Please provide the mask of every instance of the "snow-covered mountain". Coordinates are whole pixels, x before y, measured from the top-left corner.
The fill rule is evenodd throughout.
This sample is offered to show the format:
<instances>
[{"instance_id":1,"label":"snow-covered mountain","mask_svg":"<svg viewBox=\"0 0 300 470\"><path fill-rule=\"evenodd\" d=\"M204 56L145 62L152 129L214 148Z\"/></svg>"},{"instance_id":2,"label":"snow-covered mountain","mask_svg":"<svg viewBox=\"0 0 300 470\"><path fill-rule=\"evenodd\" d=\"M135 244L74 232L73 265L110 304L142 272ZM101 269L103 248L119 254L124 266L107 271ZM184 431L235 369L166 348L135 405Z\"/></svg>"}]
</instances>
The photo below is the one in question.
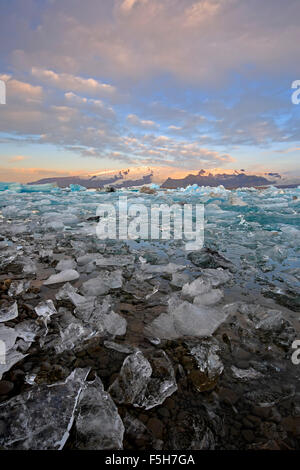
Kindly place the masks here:
<instances>
[{"instance_id":1,"label":"snow-covered mountain","mask_svg":"<svg viewBox=\"0 0 300 470\"><path fill-rule=\"evenodd\" d=\"M220 169L197 170L191 171L168 167L139 167L117 170L110 170L74 176L45 178L28 184L35 184L54 183L61 187L65 187L71 184L78 184L90 188L101 188L107 186L112 186L117 188L147 185L151 183L158 183L164 188L170 188L185 187L190 184L194 184L210 186L215 186L222 185L228 188L247 186L259 186L273 184L278 184L281 180L281 176L277 173L267 172L269 173L253 174L246 173L244 170Z\"/></svg>"}]
</instances>

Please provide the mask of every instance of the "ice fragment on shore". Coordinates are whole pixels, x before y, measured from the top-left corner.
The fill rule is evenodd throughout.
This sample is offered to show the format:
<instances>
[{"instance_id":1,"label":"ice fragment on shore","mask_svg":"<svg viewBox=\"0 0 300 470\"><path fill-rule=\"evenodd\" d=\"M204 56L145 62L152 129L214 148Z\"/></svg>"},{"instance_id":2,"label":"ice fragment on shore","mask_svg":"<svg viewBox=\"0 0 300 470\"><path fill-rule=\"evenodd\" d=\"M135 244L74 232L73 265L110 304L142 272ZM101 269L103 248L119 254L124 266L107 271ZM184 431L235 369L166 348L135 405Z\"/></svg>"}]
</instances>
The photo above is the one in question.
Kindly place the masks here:
<instances>
[{"instance_id":1,"label":"ice fragment on shore","mask_svg":"<svg viewBox=\"0 0 300 470\"><path fill-rule=\"evenodd\" d=\"M121 270L117 270L112 272L107 271L103 271L98 277L90 279L82 284L81 290L85 295L92 296L97 296L105 294L112 289L116 289L122 287L123 281L122 272Z\"/></svg>"},{"instance_id":2,"label":"ice fragment on shore","mask_svg":"<svg viewBox=\"0 0 300 470\"><path fill-rule=\"evenodd\" d=\"M219 309L211 307L194 305L186 301L178 303L178 301L174 301L169 304L168 314L163 313L150 324L145 330L147 334L163 339L175 339L183 336L206 337L211 336L214 332L225 320L229 313L226 308L219 308Z\"/></svg>"},{"instance_id":3,"label":"ice fragment on shore","mask_svg":"<svg viewBox=\"0 0 300 470\"><path fill-rule=\"evenodd\" d=\"M5 322L14 319L18 317L18 309L17 302L14 302L13 304L8 307L4 307L0 309L0 322Z\"/></svg>"},{"instance_id":4,"label":"ice fragment on shore","mask_svg":"<svg viewBox=\"0 0 300 470\"><path fill-rule=\"evenodd\" d=\"M60 330L60 337L54 342L53 346L56 352L56 353L60 353L66 350L71 350L83 341L84 341L94 336L97 333L88 327L84 327L80 322L75 322L70 324L65 328Z\"/></svg>"},{"instance_id":5,"label":"ice fragment on shore","mask_svg":"<svg viewBox=\"0 0 300 470\"><path fill-rule=\"evenodd\" d=\"M85 390L82 392L79 403L79 411L76 423L77 438L79 442L79 448L89 450L119 450L123 448L124 425L118 413L117 407L108 393L104 389L103 384L98 376L93 382L88 384Z\"/></svg>"},{"instance_id":6,"label":"ice fragment on shore","mask_svg":"<svg viewBox=\"0 0 300 470\"><path fill-rule=\"evenodd\" d=\"M210 282L205 279L201 278L203 277L199 277L193 281L189 284L188 283L183 286L182 291L182 296L183 298L192 299L196 296L198 295L205 294L210 291L212 287Z\"/></svg>"},{"instance_id":7,"label":"ice fragment on shore","mask_svg":"<svg viewBox=\"0 0 300 470\"><path fill-rule=\"evenodd\" d=\"M216 339L212 338L206 338L197 342L191 340L185 341L185 343L189 349L190 353L194 358L197 365L196 374L193 374L192 378L194 384L199 391L204 391L211 390L216 384L218 378L222 373L224 369L223 363L221 361L219 356L220 348Z\"/></svg>"},{"instance_id":8,"label":"ice fragment on shore","mask_svg":"<svg viewBox=\"0 0 300 470\"><path fill-rule=\"evenodd\" d=\"M76 270L70 269L68 269L64 271L59 272L61 273L51 275L45 282L44 280L44 285L48 285L65 282L73 281L78 279L79 278L79 274Z\"/></svg>"},{"instance_id":9,"label":"ice fragment on shore","mask_svg":"<svg viewBox=\"0 0 300 470\"><path fill-rule=\"evenodd\" d=\"M35 308L35 311L38 316L42 318L46 326L48 321L52 315L57 313L56 309L51 299L48 300L44 301L43 301L38 304Z\"/></svg>"},{"instance_id":10,"label":"ice fragment on shore","mask_svg":"<svg viewBox=\"0 0 300 470\"><path fill-rule=\"evenodd\" d=\"M32 320L24 320L16 325L14 329L14 330L17 334L18 338L20 338L26 342L31 344L34 340L38 333L41 332L42 326L38 325L36 321Z\"/></svg>"},{"instance_id":11,"label":"ice fragment on shore","mask_svg":"<svg viewBox=\"0 0 300 470\"><path fill-rule=\"evenodd\" d=\"M172 285L176 287L183 287L183 285L188 283L190 281L190 277L189 274L182 272L184 273L180 273L176 272L172 274L172 279L170 283Z\"/></svg>"},{"instance_id":12,"label":"ice fragment on shore","mask_svg":"<svg viewBox=\"0 0 300 470\"><path fill-rule=\"evenodd\" d=\"M11 297L15 297L23 293L24 292L26 292L29 287L30 283L29 282L17 281L12 281L12 282L8 291L8 295Z\"/></svg>"},{"instance_id":13,"label":"ice fragment on shore","mask_svg":"<svg viewBox=\"0 0 300 470\"><path fill-rule=\"evenodd\" d=\"M64 259L59 261L55 268L56 270L62 272L60 271L72 270L76 268L76 263L74 259Z\"/></svg>"},{"instance_id":14,"label":"ice fragment on shore","mask_svg":"<svg viewBox=\"0 0 300 470\"><path fill-rule=\"evenodd\" d=\"M15 349L17 348L13 348L9 350L5 353L4 359L0 354L0 381L2 378L3 374L11 369L15 364L19 362L24 358L27 356L25 355L20 352ZM0 408L0 415L1 413L1 406Z\"/></svg>"},{"instance_id":15,"label":"ice fragment on shore","mask_svg":"<svg viewBox=\"0 0 300 470\"><path fill-rule=\"evenodd\" d=\"M114 255L116 256L106 257L102 257L102 256L96 259L95 262L97 266L115 266L119 267L132 265L134 262L134 257L129 255Z\"/></svg>"},{"instance_id":16,"label":"ice fragment on shore","mask_svg":"<svg viewBox=\"0 0 300 470\"><path fill-rule=\"evenodd\" d=\"M103 327L104 332L107 332L113 336L121 336L125 335L127 326L127 322L125 318L124 318L118 314L112 311L109 313L104 313L99 319L99 323L97 324Z\"/></svg>"},{"instance_id":17,"label":"ice fragment on shore","mask_svg":"<svg viewBox=\"0 0 300 470\"><path fill-rule=\"evenodd\" d=\"M144 356L140 350L126 357L124 361L119 375L109 388L109 392L116 403L129 403L134 404L138 400L140 396L144 396L148 381L150 379L152 372L152 368L148 360Z\"/></svg>"},{"instance_id":18,"label":"ice fragment on shore","mask_svg":"<svg viewBox=\"0 0 300 470\"><path fill-rule=\"evenodd\" d=\"M173 312L175 330L180 332L181 337L185 335L202 337L212 335L219 326L226 318L227 314L223 309L219 309L208 307L198 307L187 302L182 302Z\"/></svg>"},{"instance_id":19,"label":"ice fragment on shore","mask_svg":"<svg viewBox=\"0 0 300 470\"><path fill-rule=\"evenodd\" d=\"M263 377L263 374L256 370L252 368L246 369L240 369L234 366L231 366L232 374L233 372L233 377L239 380L244 381L252 380L256 380Z\"/></svg>"},{"instance_id":20,"label":"ice fragment on shore","mask_svg":"<svg viewBox=\"0 0 300 470\"><path fill-rule=\"evenodd\" d=\"M52 385L45 385L33 386L29 391L15 397L1 404L0 409L1 418L5 421L7 428L5 432L0 437L0 445L6 449L27 450L61 450L64 446L69 436L69 433L73 423L75 410L88 373L90 369L75 369L67 378L64 382L59 383Z\"/></svg>"},{"instance_id":21,"label":"ice fragment on shore","mask_svg":"<svg viewBox=\"0 0 300 470\"><path fill-rule=\"evenodd\" d=\"M184 270L187 267L171 263L170 263L166 265L153 265L145 263L141 265L141 269L146 273L170 274L172 274L178 271Z\"/></svg>"},{"instance_id":22,"label":"ice fragment on shore","mask_svg":"<svg viewBox=\"0 0 300 470\"><path fill-rule=\"evenodd\" d=\"M87 308L91 306L91 308L93 308L95 299L94 297L87 298L77 293L78 289L73 287L70 283L67 282L58 292L55 296L57 300L68 300L72 302L75 307L80 307Z\"/></svg>"},{"instance_id":23,"label":"ice fragment on shore","mask_svg":"<svg viewBox=\"0 0 300 470\"><path fill-rule=\"evenodd\" d=\"M212 289L212 290L208 292L201 295L196 295L198 296L194 297L193 304L195 305L204 306L208 306L213 305L217 303L223 298L224 294L222 290L220 289Z\"/></svg>"},{"instance_id":24,"label":"ice fragment on shore","mask_svg":"<svg viewBox=\"0 0 300 470\"><path fill-rule=\"evenodd\" d=\"M217 268L215 269L209 268L202 270L202 274L206 280L207 279L211 283L212 287L218 287L226 283L232 279L232 275L229 271L222 268Z\"/></svg>"},{"instance_id":25,"label":"ice fragment on shore","mask_svg":"<svg viewBox=\"0 0 300 470\"><path fill-rule=\"evenodd\" d=\"M142 407L147 410L163 403L165 399L177 390L177 386L173 367L168 357L164 351L157 351L151 358L151 364L141 351L137 351L127 357L124 361L119 375L110 387L109 391L113 398L118 403L123 403L132 404L137 407Z\"/></svg>"},{"instance_id":26,"label":"ice fragment on shore","mask_svg":"<svg viewBox=\"0 0 300 470\"><path fill-rule=\"evenodd\" d=\"M15 344L18 335L14 328L7 327L3 325L0 325L0 340L5 344L6 350L7 351L11 349Z\"/></svg>"}]
</instances>

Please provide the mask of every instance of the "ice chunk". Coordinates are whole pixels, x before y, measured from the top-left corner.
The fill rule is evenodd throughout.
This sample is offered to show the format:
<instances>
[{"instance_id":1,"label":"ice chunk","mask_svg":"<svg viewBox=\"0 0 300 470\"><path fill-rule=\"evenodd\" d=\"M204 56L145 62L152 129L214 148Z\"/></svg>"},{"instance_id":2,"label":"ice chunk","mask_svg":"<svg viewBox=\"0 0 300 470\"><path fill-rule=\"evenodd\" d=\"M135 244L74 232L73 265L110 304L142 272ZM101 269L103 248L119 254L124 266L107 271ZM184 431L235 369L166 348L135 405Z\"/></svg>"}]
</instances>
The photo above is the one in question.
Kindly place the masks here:
<instances>
[{"instance_id":1,"label":"ice chunk","mask_svg":"<svg viewBox=\"0 0 300 470\"><path fill-rule=\"evenodd\" d=\"M32 320L24 320L16 325L14 329L17 334L18 338L22 338L25 342L30 343L32 343L37 335L41 332L42 328L41 327L36 321Z\"/></svg>"},{"instance_id":2,"label":"ice chunk","mask_svg":"<svg viewBox=\"0 0 300 470\"><path fill-rule=\"evenodd\" d=\"M144 356L140 350L127 357L124 361L119 375L110 387L109 392L116 403L122 403L135 404L139 397L144 397L147 385L152 373L152 368L148 360Z\"/></svg>"},{"instance_id":3,"label":"ice chunk","mask_svg":"<svg viewBox=\"0 0 300 470\"><path fill-rule=\"evenodd\" d=\"M61 450L64 446L68 438L74 419L75 410L88 373L90 369L75 369L67 378L64 382L52 385L45 385L33 386L29 391L15 397L6 402L0 404L0 411L1 419L5 421L7 427L4 433L0 437L0 444L4 449L27 450Z\"/></svg>"},{"instance_id":4,"label":"ice chunk","mask_svg":"<svg viewBox=\"0 0 300 470\"><path fill-rule=\"evenodd\" d=\"M229 313L225 307L218 309L214 307L201 306L201 307L192 304L186 301L178 303L172 302L169 306L169 314L163 313L152 322L145 330L147 334L163 339L173 339L185 336L204 337L211 336L214 332L225 320Z\"/></svg>"},{"instance_id":5,"label":"ice chunk","mask_svg":"<svg viewBox=\"0 0 300 470\"><path fill-rule=\"evenodd\" d=\"M11 297L15 297L27 291L30 285L30 282L16 281L12 281L12 282L8 291L8 295Z\"/></svg>"},{"instance_id":6,"label":"ice chunk","mask_svg":"<svg viewBox=\"0 0 300 470\"><path fill-rule=\"evenodd\" d=\"M15 364L19 362L24 358L27 356L25 355L20 352L15 349L17 348L13 348L6 351L6 353L4 359L0 356L0 381L2 378L3 374L11 369ZM0 407L0 415L1 413L1 405ZM0 441L1 443L1 439L0 437Z\"/></svg>"},{"instance_id":7,"label":"ice chunk","mask_svg":"<svg viewBox=\"0 0 300 470\"><path fill-rule=\"evenodd\" d=\"M48 321L52 315L57 313L56 309L51 299L48 300L44 301L43 301L38 304L35 308L35 311L38 316L42 318L46 326Z\"/></svg>"},{"instance_id":8,"label":"ice chunk","mask_svg":"<svg viewBox=\"0 0 300 470\"><path fill-rule=\"evenodd\" d=\"M175 377L175 373L171 362L167 355L162 349L153 353L149 360L152 368L152 374L150 379L148 382L146 391L144 397L141 397L137 404L147 410L159 405L163 403L167 397L171 396L175 392L177 391L177 385Z\"/></svg>"},{"instance_id":9,"label":"ice chunk","mask_svg":"<svg viewBox=\"0 0 300 470\"><path fill-rule=\"evenodd\" d=\"M175 339L181 336L175 329L173 317L168 313L161 313L150 325L146 325L145 332L150 339L152 343L152 337L155 337L169 339Z\"/></svg>"},{"instance_id":10,"label":"ice chunk","mask_svg":"<svg viewBox=\"0 0 300 470\"><path fill-rule=\"evenodd\" d=\"M4 307L0 309L0 322L5 322L13 319L18 317L18 309L17 302L14 302L13 304L8 307Z\"/></svg>"},{"instance_id":11,"label":"ice chunk","mask_svg":"<svg viewBox=\"0 0 300 470\"><path fill-rule=\"evenodd\" d=\"M185 273L176 272L172 274L171 286L172 285L176 287L183 287L183 285L189 283L190 279L190 275L186 273Z\"/></svg>"},{"instance_id":12,"label":"ice chunk","mask_svg":"<svg viewBox=\"0 0 300 470\"><path fill-rule=\"evenodd\" d=\"M93 382L88 384L86 388L82 393L80 399L78 416L76 422L77 439L79 449L94 450L118 450L123 448L123 443L124 427L116 406L109 394L105 391L102 382L98 376Z\"/></svg>"},{"instance_id":13,"label":"ice chunk","mask_svg":"<svg viewBox=\"0 0 300 470\"><path fill-rule=\"evenodd\" d=\"M220 289L213 289L208 292L201 295L196 295L198 296L194 297L193 304L201 306L201 305L205 306L214 305L220 301L223 298L224 294L222 290Z\"/></svg>"},{"instance_id":14,"label":"ice chunk","mask_svg":"<svg viewBox=\"0 0 300 470\"><path fill-rule=\"evenodd\" d=\"M170 274L172 274L178 271L184 270L187 267L179 265L178 264L170 263L166 265L153 265L145 263L141 265L141 269L146 273Z\"/></svg>"},{"instance_id":15,"label":"ice chunk","mask_svg":"<svg viewBox=\"0 0 300 470\"><path fill-rule=\"evenodd\" d=\"M53 250L51 249L43 249L39 251L39 256L42 261L50 261L52 259L53 255Z\"/></svg>"},{"instance_id":16,"label":"ice chunk","mask_svg":"<svg viewBox=\"0 0 300 470\"><path fill-rule=\"evenodd\" d=\"M75 269L77 265L74 259L62 259L64 260L60 260L55 269L58 271L62 271L71 270Z\"/></svg>"},{"instance_id":17,"label":"ice chunk","mask_svg":"<svg viewBox=\"0 0 300 470\"><path fill-rule=\"evenodd\" d=\"M188 335L200 337L212 335L219 326L226 318L227 314L225 310L208 307L198 307L186 302L182 302L173 312L175 330L180 333L180 336Z\"/></svg>"},{"instance_id":18,"label":"ice chunk","mask_svg":"<svg viewBox=\"0 0 300 470\"><path fill-rule=\"evenodd\" d=\"M107 332L113 336L121 336L125 335L127 326L127 322L125 318L124 318L118 314L112 311L110 313L104 314L99 318L99 320L98 325L102 326L104 331Z\"/></svg>"},{"instance_id":19,"label":"ice chunk","mask_svg":"<svg viewBox=\"0 0 300 470\"><path fill-rule=\"evenodd\" d=\"M218 379L224 369L223 363L221 361L219 356L220 348L216 339L212 338L206 338L198 342L192 341L190 340L185 342L189 349L190 353L196 361L197 367L196 373L192 374L192 380L197 389L202 392L203 391L211 390L215 386Z\"/></svg>"},{"instance_id":20,"label":"ice chunk","mask_svg":"<svg viewBox=\"0 0 300 470\"><path fill-rule=\"evenodd\" d=\"M182 291L182 298L193 299L195 296L208 293L211 289L212 287L210 281L201 277L199 277L193 281L189 284L188 283L183 286Z\"/></svg>"},{"instance_id":21,"label":"ice chunk","mask_svg":"<svg viewBox=\"0 0 300 470\"><path fill-rule=\"evenodd\" d=\"M69 187L72 193L73 192L82 191L86 191L86 187L82 186L78 184L70 184Z\"/></svg>"},{"instance_id":22,"label":"ice chunk","mask_svg":"<svg viewBox=\"0 0 300 470\"><path fill-rule=\"evenodd\" d=\"M90 279L82 284L81 291L86 295L93 296L97 296L105 294L112 289L117 289L121 287L123 283L122 270L117 270L112 272L107 271L103 271L98 277Z\"/></svg>"},{"instance_id":23,"label":"ice chunk","mask_svg":"<svg viewBox=\"0 0 300 470\"><path fill-rule=\"evenodd\" d=\"M240 198L236 195L234 194L230 194L229 197L229 203L234 206L247 206L247 203Z\"/></svg>"},{"instance_id":24,"label":"ice chunk","mask_svg":"<svg viewBox=\"0 0 300 470\"><path fill-rule=\"evenodd\" d=\"M95 298L87 298L77 293L78 289L73 287L70 283L66 283L58 292L55 296L57 300L68 300L72 302L75 307L88 307L91 303L91 305L93 309L94 305Z\"/></svg>"},{"instance_id":25,"label":"ice chunk","mask_svg":"<svg viewBox=\"0 0 300 470\"><path fill-rule=\"evenodd\" d=\"M97 333L88 327L84 327L80 322L75 322L70 324L64 329L60 329L60 337L55 342L51 344L54 348L57 353L60 353L66 350L71 350L83 341L87 340Z\"/></svg>"},{"instance_id":26,"label":"ice chunk","mask_svg":"<svg viewBox=\"0 0 300 470\"><path fill-rule=\"evenodd\" d=\"M218 287L226 283L232 279L232 275L229 271L222 268L212 269L213 268L202 269L202 275L211 283L212 287Z\"/></svg>"},{"instance_id":27,"label":"ice chunk","mask_svg":"<svg viewBox=\"0 0 300 470\"><path fill-rule=\"evenodd\" d=\"M64 271L59 272L61 273L51 275L45 282L44 280L44 285L48 285L76 280L79 278L79 273L75 270L72 269L68 269Z\"/></svg>"},{"instance_id":28,"label":"ice chunk","mask_svg":"<svg viewBox=\"0 0 300 470\"><path fill-rule=\"evenodd\" d=\"M123 364L119 375L110 387L109 390L114 400L118 403L132 404L138 407L143 407L147 410L163 403L165 399L177 390L177 386L173 367L168 357L164 351L156 351L151 358L151 364L141 351L137 351L126 358Z\"/></svg>"},{"instance_id":29,"label":"ice chunk","mask_svg":"<svg viewBox=\"0 0 300 470\"><path fill-rule=\"evenodd\" d=\"M240 369L234 366L231 366L232 374L233 372L233 377L237 379L242 381L255 380L259 379L263 377L263 374L253 368L245 369Z\"/></svg>"},{"instance_id":30,"label":"ice chunk","mask_svg":"<svg viewBox=\"0 0 300 470\"><path fill-rule=\"evenodd\" d=\"M134 262L134 257L129 255L113 255L115 256L107 257L98 257L95 261L96 265L99 266L121 266L119 267L132 265Z\"/></svg>"},{"instance_id":31,"label":"ice chunk","mask_svg":"<svg viewBox=\"0 0 300 470\"><path fill-rule=\"evenodd\" d=\"M5 345L6 351L10 350L15 344L16 340L18 336L14 328L7 327L3 325L0 325L0 341L2 341Z\"/></svg>"}]
</instances>

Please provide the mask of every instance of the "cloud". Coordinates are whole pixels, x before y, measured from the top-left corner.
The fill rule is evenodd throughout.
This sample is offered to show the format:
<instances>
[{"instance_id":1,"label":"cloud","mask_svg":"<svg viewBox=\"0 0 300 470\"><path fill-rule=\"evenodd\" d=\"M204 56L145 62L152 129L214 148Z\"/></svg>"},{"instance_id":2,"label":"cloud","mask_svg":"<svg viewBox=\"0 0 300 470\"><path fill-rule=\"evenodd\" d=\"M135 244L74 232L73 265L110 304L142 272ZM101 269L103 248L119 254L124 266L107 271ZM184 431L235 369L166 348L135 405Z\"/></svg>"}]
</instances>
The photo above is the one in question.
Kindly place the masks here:
<instances>
[{"instance_id":1,"label":"cloud","mask_svg":"<svg viewBox=\"0 0 300 470\"><path fill-rule=\"evenodd\" d=\"M47 70L35 67L32 67L31 72L34 77L49 85L53 86L62 90L72 91L86 93L94 95L102 95L107 96L111 95L115 92L115 88L111 85L100 82L92 78L84 78L67 73L57 73L51 70Z\"/></svg>"},{"instance_id":2,"label":"cloud","mask_svg":"<svg viewBox=\"0 0 300 470\"><path fill-rule=\"evenodd\" d=\"M4 74L0 75L0 79L6 82L7 98L7 105L12 100L18 100L30 102L41 101L43 97L43 88L40 86L34 86L29 83L14 79L9 75Z\"/></svg>"},{"instance_id":3,"label":"cloud","mask_svg":"<svg viewBox=\"0 0 300 470\"><path fill-rule=\"evenodd\" d=\"M129 78L136 82L141 78L147 79L162 74L169 74L181 80L209 85L221 85L232 78L232 74L252 74L253 78L266 73L270 78L286 76L291 77L298 72L297 61L300 33L298 25L299 11L299 1L287 0L287 7L283 9L282 0L214 0L131 0L103 2L96 0L87 0L85 4L63 0L46 5L34 38L30 30L32 11L24 12L14 39L6 40L5 50L11 50L15 67L33 67L33 73L40 78L67 91L84 92L88 87L92 92L95 86L102 93L107 91L98 80L91 78L97 83L89 82L86 77L108 76L119 82L123 78ZM6 16L8 25L16 19L13 11Z\"/></svg>"},{"instance_id":4,"label":"cloud","mask_svg":"<svg viewBox=\"0 0 300 470\"><path fill-rule=\"evenodd\" d=\"M14 162L18 162L23 161L28 158L28 157L21 155L16 155L18 156L11 157L9 160L9 161Z\"/></svg>"},{"instance_id":5,"label":"cloud","mask_svg":"<svg viewBox=\"0 0 300 470\"><path fill-rule=\"evenodd\" d=\"M131 124L135 126L146 128L157 128L158 126L154 121L150 120L145 120L141 119L137 116L134 114L129 114L127 117L127 121Z\"/></svg>"},{"instance_id":6,"label":"cloud","mask_svg":"<svg viewBox=\"0 0 300 470\"><path fill-rule=\"evenodd\" d=\"M252 146L254 156L258 149L284 144L298 149L300 141L300 126L299 107L292 106L289 93L292 81L298 78L298 47L300 36L298 21L300 10L299 0L287 0L284 8L281 0L153 0L112 0L108 2L69 0L42 2L29 1L25 8L23 0L12 0L3 6L3 16L6 20L0 31L0 41L5 63L4 71L13 71L13 77L7 73L1 75L8 85L8 106L1 107L0 128L8 142L15 144L48 144L100 160L104 159L139 164L143 162L175 165L179 160L183 167L227 166L243 147Z\"/></svg>"},{"instance_id":7,"label":"cloud","mask_svg":"<svg viewBox=\"0 0 300 470\"><path fill-rule=\"evenodd\" d=\"M124 0L121 4L120 8L123 12L128 13L135 5L140 4L144 4L148 1L146 0Z\"/></svg>"}]
</instances>

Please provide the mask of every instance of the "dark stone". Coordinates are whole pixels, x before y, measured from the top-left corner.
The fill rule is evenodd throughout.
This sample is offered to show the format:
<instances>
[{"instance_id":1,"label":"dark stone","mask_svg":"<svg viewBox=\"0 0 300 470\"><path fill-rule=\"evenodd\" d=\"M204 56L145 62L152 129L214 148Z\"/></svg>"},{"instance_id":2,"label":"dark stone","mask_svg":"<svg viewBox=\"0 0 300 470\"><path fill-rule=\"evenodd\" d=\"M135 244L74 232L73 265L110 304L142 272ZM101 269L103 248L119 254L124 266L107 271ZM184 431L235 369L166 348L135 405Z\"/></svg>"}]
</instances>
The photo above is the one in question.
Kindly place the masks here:
<instances>
[{"instance_id":1,"label":"dark stone","mask_svg":"<svg viewBox=\"0 0 300 470\"><path fill-rule=\"evenodd\" d=\"M0 436L4 435L7 429L6 423L2 420L0 420Z\"/></svg>"},{"instance_id":2,"label":"dark stone","mask_svg":"<svg viewBox=\"0 0 300 470\"><path fill-rule=\"evenodd\" d=\"M14 384L11 382L5 380L1 380L3 381L0 381L0 395L6 395L12 391L14 387Z\"/></svg>"},{"instance_id":3,"label":"dark stone","mask_svg":"<svg viewBox=\"0 0 300 470\"><path fill-rule=\"evenodd\" d=\"M163 435L163 432L164 428L163 424L159 419L155 418L150 418L147 424L147 427L157 439L161 439Z\"/></svg>"},{"instance_id":4,"label":"dark stone","mask_svg":"<svg viewBox=\"0 0 300 470\"><path fill-rule=\"evenodd\" d=\"M242 431L242 435L245 440L250 443L255 439L254 433L250 430L247 429Z\"/></svg>"},{"instance_id":5,"label":"dark stone","mask_svg":"<svg viewBox=\"0 0 300 470\"><path fill-rule=\"evenodd\" d=\"M218 392L218 393L220 400L233 405L238 401L239 397L237 393L236 393L231 389L223 387L221 387Z\"/></svg>"}]
</instances>

